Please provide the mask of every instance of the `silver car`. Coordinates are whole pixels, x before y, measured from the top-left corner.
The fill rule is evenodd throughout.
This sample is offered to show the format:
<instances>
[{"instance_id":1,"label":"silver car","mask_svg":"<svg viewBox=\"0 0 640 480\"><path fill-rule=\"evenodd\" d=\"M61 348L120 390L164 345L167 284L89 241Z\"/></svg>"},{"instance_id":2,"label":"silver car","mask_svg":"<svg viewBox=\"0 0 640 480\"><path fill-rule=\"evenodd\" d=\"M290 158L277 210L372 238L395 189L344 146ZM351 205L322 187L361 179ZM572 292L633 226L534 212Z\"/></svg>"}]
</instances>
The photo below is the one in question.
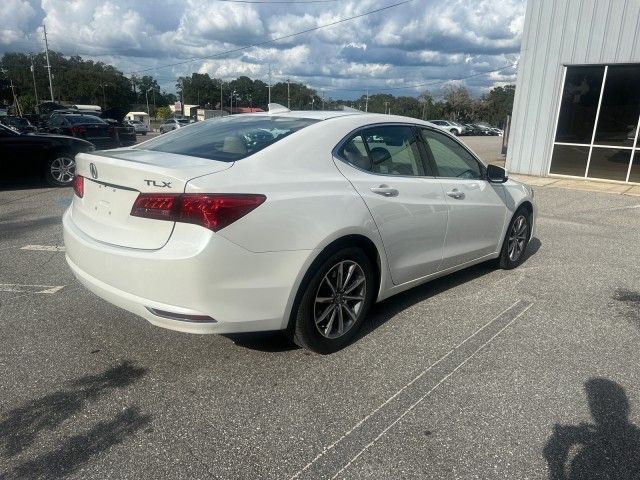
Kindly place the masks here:
<instances>
[{"instance_id":1,"label":"silver car","mask_svg":"<svg viewBox=\"0 0 640 480\"><path fill-rule=\"evenodd\" d=\"M190 119L183 119L171 118L164 121L160 126L160 135L176 129L186 126L190 123Z\"/></svg>"},{"instance_id":2,"label":"silver car","mask_svg":"<svg viewBox=\"0 0 640 480\"><path fill-rule=\"evenodd\" d=\"M134 127L136 134L146 135L149 131L149 128L147 124L141 121L137 120L130 120L126 122L129 126L130 126Z\"/></svg>"}]
</instances>

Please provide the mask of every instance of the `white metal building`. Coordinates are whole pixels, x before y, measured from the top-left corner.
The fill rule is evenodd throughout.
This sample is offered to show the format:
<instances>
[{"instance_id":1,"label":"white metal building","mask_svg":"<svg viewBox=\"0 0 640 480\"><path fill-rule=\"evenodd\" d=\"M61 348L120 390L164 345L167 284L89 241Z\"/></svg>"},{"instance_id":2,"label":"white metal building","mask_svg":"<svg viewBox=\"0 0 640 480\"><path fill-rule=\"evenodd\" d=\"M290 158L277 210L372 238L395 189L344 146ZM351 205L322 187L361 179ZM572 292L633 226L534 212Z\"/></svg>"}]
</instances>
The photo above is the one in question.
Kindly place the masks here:
<instances>
[{"instance_id":1,"label":"white metal building","mask_svg":"<svg viewBox=\"0 0 640 480\"><path fill-rule=\"evenodd\" d=\"M522 174L564 176L621 182L640 183L640 155L638 139L638 125L640 121L640 0L528 0L506 165L509 171Z\"/></svg>"}]
</instances>

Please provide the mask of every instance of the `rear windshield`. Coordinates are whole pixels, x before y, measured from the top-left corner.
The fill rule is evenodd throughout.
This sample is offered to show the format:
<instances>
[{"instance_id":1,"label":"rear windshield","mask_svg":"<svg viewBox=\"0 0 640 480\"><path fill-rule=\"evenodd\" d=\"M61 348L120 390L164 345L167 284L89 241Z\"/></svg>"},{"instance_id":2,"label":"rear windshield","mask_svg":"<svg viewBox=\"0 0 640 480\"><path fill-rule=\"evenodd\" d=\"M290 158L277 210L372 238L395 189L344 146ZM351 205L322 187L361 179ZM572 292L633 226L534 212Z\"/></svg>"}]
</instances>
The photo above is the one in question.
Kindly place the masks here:
<instances>
[{"instance_id":1,"label":"rear windshield","mask_svg":"<svg viewBox=\"0 0 640 480\"><path fill-rule=\"evenodd\" d=\"M104 124L105 122L101 119L97 117L90 115L65 115L64 118L66 118L70 123L75 124Z\"/></svg>"},{"instance_id":2,"label":"rear windshield","mask_svg":"<svg viewBox=\"0 0 640 480\"><path fill-rule=\"evenodd\" d=\"M318 121L311 119L240 115L202 121L192 124L151 140L136 148L186 155L208 159L231 162L245 158L257 152L299 130Z\"/></svg>"}]
</instances>

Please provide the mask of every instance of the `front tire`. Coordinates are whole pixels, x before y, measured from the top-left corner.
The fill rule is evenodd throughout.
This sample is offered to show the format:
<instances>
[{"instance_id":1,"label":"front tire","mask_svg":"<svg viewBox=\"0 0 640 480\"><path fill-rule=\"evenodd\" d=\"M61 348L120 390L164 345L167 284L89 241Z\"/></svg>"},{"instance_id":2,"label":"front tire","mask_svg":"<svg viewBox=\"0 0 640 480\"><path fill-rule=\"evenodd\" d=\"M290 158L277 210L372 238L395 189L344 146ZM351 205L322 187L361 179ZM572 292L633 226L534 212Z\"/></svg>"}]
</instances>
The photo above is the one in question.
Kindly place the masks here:
<instances>
[{"instance_id":1,"label":"front tire","mask_svg":"<svg viewBox=\"0 0 640 480\"><path fill-rule=\"evenodd\" d=\"M294 318L293 340L297 345L321 354L328 354L340 350L350 343L359 331L373 301L376 283L371 262L361 249L354 247L347 247L331 253L311 272L307 282L303 284L303 293Z\"/></svg>"},{"instance_id":2,"label":"front tire","mask_svg":"<svg viewBox=\"0 0 640 480\"><path fill-rule=\"evenodd\" d=\"M55 154L46 162L45 171L45 179L48 184L55 187L64 187L69 186L72 184L75 173L76 165L74 155L69 152L60 152Z\"/></svg>"},{"instance_id":3,"label":"front tire","mask_svg":"<svg viewBox=\"0 0 640 480\"><path fill-rule=\"evenodd\" d=\"M457 136L459 135L457 130L455 129L451 129L450 132L452 135Z\"/></svg>"},{"instance_id":4,"label":"front tire","mask_svg":"<svg viewBox=\"0 0 640 480\"><path fill-rule=\"evenodd\" d=\"M513 269L520 265L524 259L525 252L530 239L531 227L529 214L524 208L520 208L513 216L506 233L499 259L499 264L502 269Z\"/></svg>"}]
</instances>

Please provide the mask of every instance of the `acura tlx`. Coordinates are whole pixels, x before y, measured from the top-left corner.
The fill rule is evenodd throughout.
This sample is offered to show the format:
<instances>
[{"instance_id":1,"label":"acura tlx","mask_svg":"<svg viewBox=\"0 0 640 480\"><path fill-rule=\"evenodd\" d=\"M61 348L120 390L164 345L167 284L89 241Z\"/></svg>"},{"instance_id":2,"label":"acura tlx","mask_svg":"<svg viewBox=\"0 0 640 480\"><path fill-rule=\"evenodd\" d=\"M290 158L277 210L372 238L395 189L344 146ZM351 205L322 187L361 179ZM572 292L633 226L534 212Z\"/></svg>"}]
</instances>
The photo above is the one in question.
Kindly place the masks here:
<instances>
[{"instance_id":1,"label":"acura tlx","mask_svg":"<svg viewBox=\"0 0 640 480\"><path fill-rule=\"evenodd\" d=\"M346 346L356 335L372 303L432 279L489 259L507 270L520 265L533 232L536 213L532 188L508 178L503 168L484 164L465 145L437 126L413 118L357 112L293 112L272 103L269 113L238 115L198 122L133 147L78 154L73 201L63 218L67 262L79 281L100 297L161 327L192 333L230 333L273 330L285 330L297 344L320 353L330 353Z\"/></svg>"}]
</instances>

